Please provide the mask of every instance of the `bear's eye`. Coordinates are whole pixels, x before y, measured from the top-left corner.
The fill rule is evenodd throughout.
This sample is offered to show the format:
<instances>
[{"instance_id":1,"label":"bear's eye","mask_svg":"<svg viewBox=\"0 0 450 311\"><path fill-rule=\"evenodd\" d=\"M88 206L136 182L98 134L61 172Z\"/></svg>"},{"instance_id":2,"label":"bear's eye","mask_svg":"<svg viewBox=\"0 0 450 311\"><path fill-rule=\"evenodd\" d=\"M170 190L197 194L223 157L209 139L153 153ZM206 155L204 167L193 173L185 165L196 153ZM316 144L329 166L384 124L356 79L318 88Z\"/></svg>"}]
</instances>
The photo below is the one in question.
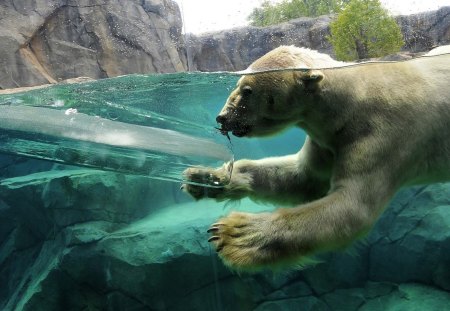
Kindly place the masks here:
<instances>
[{"instance_id":1,"label":"bear's eye","mask_svg":"<svg viewBox=\"0 0 450 311\"><path fill-rule=\"evenodd\" d=\"M242 89L242 95L244 96L248 96L252 94L252 88L249 86L244 86Z\"/></svg>"}]
</instances>

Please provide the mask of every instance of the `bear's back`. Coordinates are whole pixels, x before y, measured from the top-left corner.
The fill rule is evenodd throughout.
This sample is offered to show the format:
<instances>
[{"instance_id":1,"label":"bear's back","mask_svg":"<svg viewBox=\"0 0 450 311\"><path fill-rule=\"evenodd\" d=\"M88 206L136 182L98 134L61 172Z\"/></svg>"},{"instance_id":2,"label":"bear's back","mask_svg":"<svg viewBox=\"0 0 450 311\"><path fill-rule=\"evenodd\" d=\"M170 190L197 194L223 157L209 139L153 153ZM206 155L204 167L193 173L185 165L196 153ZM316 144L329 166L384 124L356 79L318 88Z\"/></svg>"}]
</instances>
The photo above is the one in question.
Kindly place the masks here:
<instances>
[{"instance_id":1,"label":"bear's back","mask_svg":"<svg viewBox=\"0 0 450 311\"><path fill-rule=\"evenodd\" d=\"M328 55L310 49L293 46L281 46L266 54L251 64L247 70L247 71L254 72L283 69L304 68L314 69L342 67L353 64L354 63L343 62L334 60Z\"/></svg>"}]
</instances>

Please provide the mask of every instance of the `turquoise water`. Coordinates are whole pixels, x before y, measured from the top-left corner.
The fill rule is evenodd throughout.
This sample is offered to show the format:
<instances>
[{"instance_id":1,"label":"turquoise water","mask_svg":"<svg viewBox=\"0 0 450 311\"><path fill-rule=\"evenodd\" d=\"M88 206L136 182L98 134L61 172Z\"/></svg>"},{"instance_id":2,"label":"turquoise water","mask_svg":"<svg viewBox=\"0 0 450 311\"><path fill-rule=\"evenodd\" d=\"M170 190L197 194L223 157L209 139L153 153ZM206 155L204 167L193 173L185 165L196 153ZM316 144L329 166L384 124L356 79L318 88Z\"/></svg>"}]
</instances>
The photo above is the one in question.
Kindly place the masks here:
<instances>
[{"instance_id":1,"label":"turquoise water","mask_svg":"<svg viewBox=\"0 0 450 311\"><path fill-rule=\"evenodd\" d=\"M211 86L216 84L218 89L226 89L226 85L232 82L232 76L196 76L178 75L154 76L130 76L87 83L59 85L20 94L8 95L0 97L0 127L2 131L0 146L2 152L44 159L66 164L77 165L168 180L181 181L183 170L190 166L202 164L214 165L232 160L233 156L223 137L215 131L212 122L212 110L205 101L211 97Z\"/></svg>"},{"instance_id":2,"label":"turquoise water","mask_svg":"<svg viewBox=\"0 0 450 311\"><path fill-rule=\"evenodd\" d=\"M4 152L44 159L66 164L78 165L162 179L180 181L182 171L189 166L202 164L215 165L232 159L232 153L223 136L214 129L211 103L204 102L206 98L212 99L212 85L217 85L217 89L223 90L232 80L232 76L196 76L176 75L154 76L131 76L86 83L59 85L12 96L8 95L0 97L0 127L2 131L0 149Z\"/></svg>"},{"instance_id":3,"label":"turquoise water","mask_svg":"<svg viewBox=\"0 0 450 311\"><path fill-rule=\"evenodd\" d=\"M248 139L231 137L231 143L216 130L215 118L239 77L229 73L181 73L164 75L134 75L77 84L63 84L22 93L0 94L0 310L297 310L445 310L450 304L450 184L439 184L406 189L397 196L368 237L348 251L322 254L317 263L302 270L237 275L224 266L208 244L207 228L221 216L235 210L258 212L276 208L246 200L233 204L208 200L195 202L179 189L183 170L190 165L219 165L232 159L267 157L297 152L306 137L302 131L294 129L272 139Z\"/></svg>"},{"instance_id":4,"label":"turquoise water","mask_svg":"<svg viewBox=\"0 0 450 311\"><path fill-rule=\"evenodd\" d=\"M182 172L188 167L196 165L218 166L222 163L233 159L232 145L216 130L215 116L223 104L229 92L236 83L237 76L230 74L199 74L143 75L135 75L84 83L59 85L18 94L0 96L0 128L3 134L0 138L0 150L7 153L49 160L70 165L77 165L173 181L183 181Z\"/></svg>"}]
</instances>

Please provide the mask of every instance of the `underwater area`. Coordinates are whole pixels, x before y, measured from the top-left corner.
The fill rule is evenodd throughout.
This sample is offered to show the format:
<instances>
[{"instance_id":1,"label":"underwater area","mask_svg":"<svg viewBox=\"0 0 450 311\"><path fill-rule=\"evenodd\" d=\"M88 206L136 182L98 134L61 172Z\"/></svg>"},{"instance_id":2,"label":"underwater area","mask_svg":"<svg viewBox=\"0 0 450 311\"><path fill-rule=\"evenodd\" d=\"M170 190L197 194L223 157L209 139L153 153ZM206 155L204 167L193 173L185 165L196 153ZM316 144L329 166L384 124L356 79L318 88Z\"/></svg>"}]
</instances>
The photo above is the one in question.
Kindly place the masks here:
<instances>
[{"instance_id":1,"label":"underwater area","mask_svg":"<svg viewBox=\"0 0 450 311\"><path fill-rule=\"evenodd\" d=\"M50 87L0 96L1 125L0 188L0 309L5 310L445 310L450 304L450 183L407 188L398 194L367 237L347 250L322 254L312 263L301 269L252 273L237 273L224 266L208 242L207 228L219 218L234 210L257 212L273 209L277 206L258 204L245 199L238 203L216 202L212 200L195 201L180 190L183 169L191 165L203 164L217 166L233 158L257 158L295 153L303 143L306 134L296 128L271 139L231 138L231 143L215 129L215 117L239 77L231 73L179 73L160 75L135 75L71 84L61 84ZM165 132L151 133L151 129L170 130L172 141L181 153L164 146ZM147 146L140 145L140 134L146 135ZM115 135L113 140L107 139L110 133Z\"/></svg>"},{"instance_id":2,"label":"underwater area","mask_svg":"<svg viewBox=\"0 0 450 311\"><path fill-rule=\"evenodd\" d=\"M448 88L439 94L430 82L448 76L450 53L450 0L429 1L375 0L326 1L200 0L10 0L0 2L0 215L0 311L400 311L450 311L450 181L409 187L397 192L369 232L346 248L318 253L292 266L242 271L227 266L216 251L214 235L221 224L217 221L235 211L253 213L271 212L287 206L249 199L217 201L209 198L195 199L187 193L186 186L203 187L204 195L219 193L228 183L240 159L258 159L296 154L307 140L306 132L294 127L271 137L252 138L232 136L232 125L227 129L216 118L243 75L262 76L270 72L295 76L307 95L314 95L314 88L308 88L322 70L337 78L340 65L311 67L260 65L256 71L248 66L268 52L281 46L294 46L320 52L320 61L329 56L338 60L338 44L348 43L352 35L348 29L340 40L331 42L333 22L350 2L371 11L348 18L362 23L371 38L354 46L363 54L345 61L350 73L369 62L375 64L400 64L413 62L424 72L432 72L426 61L441 56L429 81L408 81L400 98L412 98L428 85L428 92L448 104ZM277 18L276 10L267 14L263 11L276 3L286 5L304 3L326 11L313 15L291 16L282 10L275 24L249 25L249 17ZM201 166L219 168L227 162L225 179L217 179L212 174L189 180L185 169ZM383 36L397 44L397 49L383 56L370 54L370 49L383 50L375 44ZM390 94L391 86L383 88L373 82L369 74L355 77L382 95ZM385 32L391 27L377 22L389 20L394 14L398 32ZM369 15L381 7L388 9L389 18ZM445 55L423 55L439 45ZM277 118L273 97L267 96L270 109ZM392 70L379 75L395 79L398 73ZM409 139L423 146L418 132ZM300 79L298 73L313 73L309 78ZM326 3L334 5L342 10L327 10ZM406 153L402 146L395 146L400 156ZM433 134L440 124L428 124ZM370 129L368 125L359 129L363 135ZM337 84L344 85L349 81L340 77ZM378 179L372 188L385 186ZM334 121L322 118L324 126ZM411 11L399 11L403 5ZM441 115L449 115L445 106Z\"/></svg>"}]
</instances>

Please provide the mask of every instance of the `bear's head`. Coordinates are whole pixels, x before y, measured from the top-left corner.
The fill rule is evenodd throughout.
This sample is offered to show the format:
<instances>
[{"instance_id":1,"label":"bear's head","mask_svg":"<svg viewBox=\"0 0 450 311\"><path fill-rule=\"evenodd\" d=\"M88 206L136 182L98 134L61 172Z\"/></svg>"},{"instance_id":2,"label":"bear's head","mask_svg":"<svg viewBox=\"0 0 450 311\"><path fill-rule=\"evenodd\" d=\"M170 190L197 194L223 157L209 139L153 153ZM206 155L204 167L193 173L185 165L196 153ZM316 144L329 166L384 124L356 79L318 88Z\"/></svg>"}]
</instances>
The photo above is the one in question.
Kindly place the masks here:
<instances>
[{"instance_id":1,"label":"bear's head","mask_svg":"<svg viewBox=\"0 0 450 311\"><path fill-rule=\"evenodd\" d=\"M311 106L315 95L320 91L320 83L323 78L322 72L317 70L288 70L282 71L264 72L241 76L236 87L231 93L216 120L221 126L220 131L225 134L229 132L238 137L257 137L273 135L301 122L302 114L308 106Z\"/></svg>"},{"instance_id":2,"label":"bear's head","mask_svg":"<svg viewBox=\"0 0 450 311\"><path fill-rule=\"evenodd\" d=\"M225 105L216 119L223 134L230 132L236 136L266 136L275 134L294 125L301 125L303 116L308 107L313 107L313 102L317 94L319 94L324 76L322 71L307 68L321 68L332 67L342 65L326 55L312 50L290 46L281 46L264 55L251 64L246 72L251 73L240 77L236 89L232 91Z\"/></svg>"}]
</instances>

